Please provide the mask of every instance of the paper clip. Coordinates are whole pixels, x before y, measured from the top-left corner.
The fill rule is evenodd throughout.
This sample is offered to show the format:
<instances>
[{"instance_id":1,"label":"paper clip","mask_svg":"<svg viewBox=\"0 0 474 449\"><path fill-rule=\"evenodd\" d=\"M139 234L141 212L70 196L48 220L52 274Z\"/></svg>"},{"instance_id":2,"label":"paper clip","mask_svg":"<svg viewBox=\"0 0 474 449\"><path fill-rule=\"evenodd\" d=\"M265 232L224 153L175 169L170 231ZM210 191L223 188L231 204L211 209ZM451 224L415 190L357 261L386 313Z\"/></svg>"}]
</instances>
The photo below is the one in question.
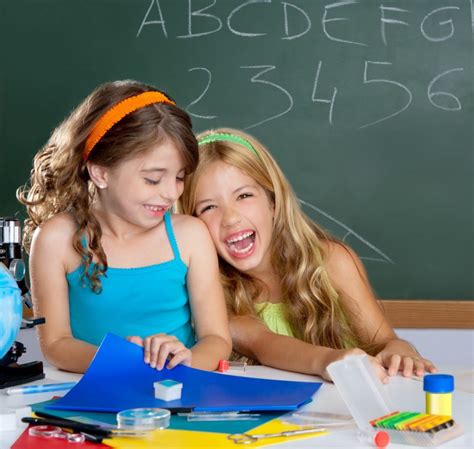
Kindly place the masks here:
<instances>
[{"instance_id":1,"label":"paper clip","mask_svg":"<svg viewBox=\"0 0 474 449\"><path fill-rule=\"evenodd\" d=\"M204 421L234 421L255 420L259 419L261 415L254 413L241 413L234 411L236 412L193 412L186 414L182 414L187 417L187 421L191 422Z\"/></svg>"},{"instance_id":2,"label":"paper clip","mask_svg":"<svg viewBox=\"0 0 474 449\"><path fill-rule=\"evenodd\" d=\"M80 433L70 433L63 431L60 427L47 425L31 426L28 432L30 436L40 437L47 438L55 438L64 439L69 442L74 443L81 443L85 442L85 436Z\"/></svg>"}]
</instances>

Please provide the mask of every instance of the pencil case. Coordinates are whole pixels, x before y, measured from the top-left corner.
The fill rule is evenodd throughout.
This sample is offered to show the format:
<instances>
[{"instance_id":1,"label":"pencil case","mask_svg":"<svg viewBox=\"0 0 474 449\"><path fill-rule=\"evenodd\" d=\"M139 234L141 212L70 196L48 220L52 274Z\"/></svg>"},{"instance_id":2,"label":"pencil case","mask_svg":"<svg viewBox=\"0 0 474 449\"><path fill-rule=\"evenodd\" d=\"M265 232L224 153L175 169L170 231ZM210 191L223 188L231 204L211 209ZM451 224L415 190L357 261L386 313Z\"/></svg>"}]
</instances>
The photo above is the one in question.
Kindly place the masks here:
<instances>
[{"instance_id":1,"label":"pencil case","mask_svg":"<svg viewBox=\"0 0 474 449\"><path fill-rule=\"evenodd\" d=\"M428 415L423 413L411 412L395 412L388 415L380 417L370 422L375 432L382 430L388 434L392 443L404 444L420 446L436 446L455 438L463 434L463 428L458 424L449 416Z\"/></svg>"},{"instance_id":2,"label":"pencil case","mask_svg":"<svg viewBox=\"0 0 474 449\"><path fill-rule=\"evenodd\" d=\"M333 381L354 419L361 433L370 435L383 430L390 436L390 442L398 444L415 445L424 447L435 446L451 440L463 434L465 429L459 423L455 423L450 427L436 431L428 432L405 430L399 430L392 428L379 428L373 427L373 422L393 414L396 409L391 403L386 392L371 365L367 355L356 355L347 357L342 360L330 364L327 369Z\"/></svg>"}]
</instances>

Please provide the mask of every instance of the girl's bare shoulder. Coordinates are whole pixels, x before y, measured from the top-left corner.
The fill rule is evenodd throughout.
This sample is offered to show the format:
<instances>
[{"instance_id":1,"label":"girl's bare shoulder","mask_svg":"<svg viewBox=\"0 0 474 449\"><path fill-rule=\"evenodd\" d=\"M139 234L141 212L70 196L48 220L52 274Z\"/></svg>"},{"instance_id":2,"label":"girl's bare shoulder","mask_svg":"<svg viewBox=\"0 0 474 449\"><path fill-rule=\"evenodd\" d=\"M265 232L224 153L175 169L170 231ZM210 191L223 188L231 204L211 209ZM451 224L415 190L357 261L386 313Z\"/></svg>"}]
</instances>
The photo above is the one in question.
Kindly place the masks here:
<instances>
[{"instance_id":1,"label":"girl's bare shoulder","mask_svg":"<svg viewBox=\"0 0 474 449\"><path fill-rule=\"evenodd\" d=\"M195 217L181 214L174 214L172 217L172 224L176 239L182 255L188 258L196 248L211 250L213 249L213 244L206 226L202 221Z\"/></svg>"},{"instance_id":2,"label":"girl's bare shoulder","mask_svg":"<svg viewBox=\"0 0 474 449\"><path fill-rule=\"evenodd\" d=\"M56 257L62 261L67 265L71 264L74 265L80 258L73 248L73 238L77 229L77 225L71 213L67 212L63 212L56 215L47 220L36 229L33 236L31 251L45 255L52 258Z\"/></svg>"},{"instance_id":3,"label":"girl's bare shoulder","mask_svg":"<svg viewBox=\"0 0 474 449\"><path fill-rule=\"evenodd\" d=\"M326 260L325 264L327 272L335 284L346 283L348 279L355 277L359 278L360 277L365 278L365 270L360 259L354 250L349 246L342 242L334 240L329 240L324 243L324 249L326 256Z\"/></svg>"},{"instance_id":4,"label":"girl's bare shoulder","mask_svg":"<svg viewBox=\"0 0 474 449\"><path fill-rule=\"evenodd\" d=\"M71 213L67 212L62 212L50 218L41 224L35 231L35 237L39 238L40 235L42 239L48 239L61 240L65 238L69 238L73 236L77 229L77 225Z\"/></svg>"},{"instance_id":5,"label":"girl's bare shoulder","mask_svg":"<svg viewBox=\"0 0 474 449\"><path fill-rule=\"evenodd\" d=\"M192 239L196 237L204 235L208 235L207 227L202 221L195 217L189 215L179 214L175 214L171 216L173 229L177 237L181 236L184 238L188 238Z\"/></svg>"},{"instance_id":6,"label":"girl's bare shoulder","mask_svg":"<svg viewBox=\"0 0 474 449\"><path fill-rule=\"evenodd\" d=\"M332 265L337 264L350 262L354 263L354 257L358 257L354 250L349 246L341 241L335 240L326 240L323 244L323 248L325 252L328 264Z\"/></svg>"}]
</instances>

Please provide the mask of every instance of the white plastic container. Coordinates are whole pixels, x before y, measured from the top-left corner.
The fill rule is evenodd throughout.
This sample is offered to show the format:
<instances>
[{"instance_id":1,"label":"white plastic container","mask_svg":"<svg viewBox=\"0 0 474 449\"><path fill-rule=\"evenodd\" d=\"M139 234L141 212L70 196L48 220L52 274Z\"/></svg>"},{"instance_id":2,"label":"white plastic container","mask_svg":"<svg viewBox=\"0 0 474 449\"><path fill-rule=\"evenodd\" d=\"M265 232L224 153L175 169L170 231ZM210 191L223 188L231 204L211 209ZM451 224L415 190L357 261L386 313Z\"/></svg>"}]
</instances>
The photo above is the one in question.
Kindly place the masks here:
<instances>
[{"instance_id":1,"label":"white plastic container","mask_svg":"<svg viewBox=\"0 0 474 449\"><path fill-rule=\"evenodd\" d=\"M165 401L170 401L180 399L182 391L183 384L179 382L172 380L169 379L157 382L154 382L155 398Z\"/></svg>"},{"instance_id":2,"label":"white plastic container","mask_svg":"<svg viewBox=\"0 0 474 449\"><path fill-rule=\"evenodd\" d=\"M117 420L118 428L123 430L140 431L153 431L159 429L163 429L168 427L170 422L170 411L165 409L153 408L136 408L122 411L117 414Z\"/></svg>"},{"instance_id":3,"label":"white plastic container","mask_svg":"<svg viewBox=\"0 0 474 449\"><path fill-rule=\"evenodd\" d=\"M390 429L376 429L371 426L370 421L396 411L395 407L391 404L383 386L372 367L366 354L346 357L342 360L330 364L327 369L338 390L362 433L366 435L381 430L388 433L392 443L425 446L436 446L463 434L463 429L461 425L457 424L450 428L433 433L427 433L408 431L401 431Z\"/></svg>"}]
</instances>

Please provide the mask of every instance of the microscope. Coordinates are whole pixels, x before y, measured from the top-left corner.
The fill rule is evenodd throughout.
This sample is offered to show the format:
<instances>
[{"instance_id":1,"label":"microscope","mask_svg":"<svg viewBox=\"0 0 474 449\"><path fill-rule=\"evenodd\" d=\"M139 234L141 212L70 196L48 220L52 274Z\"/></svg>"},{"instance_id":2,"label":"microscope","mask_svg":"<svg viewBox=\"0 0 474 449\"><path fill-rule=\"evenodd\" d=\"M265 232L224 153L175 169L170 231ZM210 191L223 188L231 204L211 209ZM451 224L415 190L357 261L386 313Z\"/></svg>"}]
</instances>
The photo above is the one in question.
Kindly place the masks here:
<instances>
[{"instance_id":1,"label":"microscope","mask_svg":"<svg viewBox=\"0 0 474 449\"><path fill-rule=\"evenodd\" d=\"M16 283L21 292L22 301L30 310L32 306L28 285L26 279L26 273L25 264L22 256L21 239L21 230L20 221L15 218L4 218L0 217L0 260ZM25 345L15 340L9 350L0 359L0 389L33 381L45 377L43 370L43 363L38 361L22 364L17 363L18 360L26 351ZM21 321L20 329L32 328L37 325L46 322L44 318L23 319ZM16 328L9 330L15 334L20 330Z\"/></svg>"}]
</instances>

